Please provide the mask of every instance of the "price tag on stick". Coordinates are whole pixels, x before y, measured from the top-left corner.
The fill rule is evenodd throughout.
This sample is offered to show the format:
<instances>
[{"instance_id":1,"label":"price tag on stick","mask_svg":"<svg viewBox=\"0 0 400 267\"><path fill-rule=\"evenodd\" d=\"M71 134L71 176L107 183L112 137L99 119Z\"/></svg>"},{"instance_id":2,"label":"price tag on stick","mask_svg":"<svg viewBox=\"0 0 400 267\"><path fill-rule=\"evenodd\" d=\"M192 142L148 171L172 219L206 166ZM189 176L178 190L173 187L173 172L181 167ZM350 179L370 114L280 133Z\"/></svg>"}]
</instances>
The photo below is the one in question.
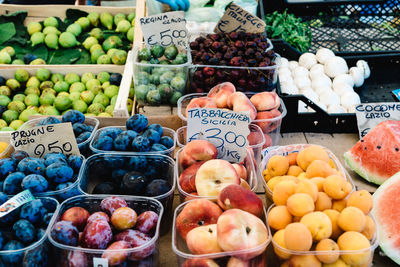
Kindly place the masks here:
<instances>
[{"instance_id":1,"label":"price tag on stick","mask_svg":"<svg viewBox=\"0 0 400 267\"><path fill-rule=\"evenodd\" d=\"M263 20L245 10L232 2L232 3L227 6L224 14L219 21L213 31L217 33L222 32L228 33L233 32L237 32L241 31L255 33L261 33L265 31L266 24Z\"/></svg>"},{"instance_id":2,"label":"price tag on stick","mask_svg":"<svg viewBox=\"0 0 400 267\"><path fill-rule=\"evenodd\" d=\"M188 110L187 142L198 139L204 139L214 144L218 150L218 157L233 162L242 162L246 156L248 143L247 136L249 135L250 131L248 126L251 120L248 112L236 112L228 110L219 109L196 108Z\"/></svg>"},{"instance_id":3,"label":"price tag on stick","mask_svg":"<svg viewBox=\"0 0 400 267\"><path fill-rule=\"evenodd\" d=\"M188 34L186 26L186 20L184 17L184 11L176 11L174 12L169 12L151 16L140 18L140 22L142 30L144 37L145 44L148 46L152 46L157 44L161 45L165 47L174 44L180 47L187 47L188 43Z\"/></svg>"},{"instance_id":4,"label":"price tag on stick","mask_svg":"<svg viewBox=\"0 0 400 267\"><path fill-rule=\"evenodd\" d=\"M15 131L11 133L11 143L15 150L23 150L27 152L29 156L41 158L48 153L61 153L67 156L74 154L76 155L80 155L79 149L74 134L71 123L61 123L59 124L53 124L49 125L32 127L32 128L24 130Z\"/></svg>"}]
</instances>

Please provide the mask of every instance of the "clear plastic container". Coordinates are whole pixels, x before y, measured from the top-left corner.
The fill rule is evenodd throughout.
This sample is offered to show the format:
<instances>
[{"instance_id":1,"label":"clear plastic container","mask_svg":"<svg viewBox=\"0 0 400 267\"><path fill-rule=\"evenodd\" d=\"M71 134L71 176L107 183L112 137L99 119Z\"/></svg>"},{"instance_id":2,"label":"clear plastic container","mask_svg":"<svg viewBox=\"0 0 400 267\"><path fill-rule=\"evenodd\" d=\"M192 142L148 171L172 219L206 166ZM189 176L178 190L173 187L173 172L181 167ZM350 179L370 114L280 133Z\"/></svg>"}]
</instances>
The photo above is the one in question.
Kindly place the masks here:
<instances>
[{"instance_id":1,"label":"clear plastic container","mask_svg":"<svg viewBox=\"0 0 400 267\"><path fill-rule=\"evenodd\" d=\"M88 125L93 126L93 130L89 138L83 142L78 144L79 149L81 154L87 157L90 155L90 151L89 146L91 140L92 140L99 125L99 120L95 118L91 117L85 117L85 121L84 124ZM26 122L21 126L19 130L24 130L33 127L37 126L37 125L41 120L45 118L45 115L44 117L31 120L30 120ZM56 118L61 119L61 116L51 116Z\"/></svg>"},{"instance_id":2,"label":"clear plastic container","mask_svg":"<svg viewBox=\"0 0 400 267\"><path fill-rule=\"evenodd\" d=\"M121 169L127 172L133 171L139 175L146 175L156 179L165 179L169 184L170 188L168 192L151 198L153 198L161 202L164 208L165 213L162 219L161 232L163 234L169 231L171 225L173 202L175 186L175 163L173 159L164 155L130 155L118 153L101 153L93 155L86 160L79 173L79 191L84 194L93 194L93 190L96 185L102 182L113 182L112 173L115 170ZM116 184L120 189L120 184Z\"/></svg>"},{"instance_id":3,"label":"clear plastic container","mask_svg":"<svg viewBox=\"0 0 400 267\"><path fill-rule=\"evenodd\" d=\"M56 215L51 221L48 234L50 242L53 246L54 259L58 259L56 264L52 266L71 266L68 258L72 253L80 254L80 256L78 264L82 264L82 266L102 266L100 265L93 265L97 258L101 258L105 250L99 249L93 249L64 245L54 240L51 236L50 232L54 224L60 220L63 213L68 209L72 207L82 207L89 211L89 213L100 211L100 202L109 195L92 195L88 196L77 196L64 201L61 205ZM116 250L112 250L112 252L124 254L128 254L128 259L123 266L143 266L158 266L159 248L159 236L160 220L158 220L157 226L154 234L149 242L141 246L135 248ZM163 212L163 208L160 202L154 199L143 197L121 196L127 203L129 207L135 210L138 215L143 212L150 210L156 212L162 219ZM129 259L133 257L141 258L144 252L149 252L149 250L153 251L150 255L143 259L134 261ZM112 266L109 262L107 266ZM87 262L85 265L85 258Z\"/></svg>"},{"instance_id":4,"label":"clear plastic container","mask_svg":"<svg viewBox=\"0 0 400 267\"><path fill-rule=\"evenodd\" d=\"M265 140L263 147L264 148L271 146L275 146L278 144L280 137L280 131L282 120L286 116L287 112L286 108L282 99L280 99L280 106L278 110L280 111L281 115L277 117L268 119L262 119L254 120L251 122L259 126L264 134ZM183 122L183 124L187 124L186 108L190 102L193 98L203 97L207 96L207 93L192 93L194 94L189 94L182 97L178 100L178 109L177 113ZM245 93L249 98L257 93Z\"/></svg>"},{"instance_id":5,"label":"clear plastic container","mask_svg":"<svg viewBox=\"0 0 400 267\"><path fill-rule=\"evenodd\" d=\"M0 159L7 158L9 158L14 151L14 149L12 145L10 145L10 135L5 136L1 136L0 134L0 140L1 142L5 142L9 144L6 148L1 154L0 152Z\"/></svg>"},{"instance_id":6,"label":"clear plastic container","mask_svg":"<svg viewBox=\"0 0 400 267\"><path fill-rule=\"evenodd\" d=\"M51 220L46 229L46 233L41 237L41 239L22 249L14 250L0 250L0 259L1 266L20 266L27 267L36 266L49 267L54 266L55 260L49 255L51 248L50 244L47 237L50 230ZM44 197L40 199L45 199L50 202L52 207L54 207L54 211L52 208L51 210L54 214L52 220L53 220L60 206L57 200L53 198L48 197ZM10 233L8 234L12 235L11 226L6 229L2 229ZM15 260L10 264L11 259ZM40 257L40 255L44 257Z\"/></svg>"},{"instance_id":7,"label":"clear plastic container","mask_svg":"<svg viewBox=\"0 0 400 267\"><path fill-rule=\"evenodd\" d=\"M108 128L119 128L123 130L126 130L126 126L108 126L110 127L105 127L97 130L92 139L90 143L90 147L91 151L95 154L100 153L114 153L130 155L157 155L161 154L171 156L172 158L175 148L176 140L175 135L175 131L169 128L165 127L163 127L163 136L167 136L171 137L174 142L174 143L173 147L163 151L151 151L145 152L123 151L110 151L100 150L94 147L93 148L93 144L97 139L98 137L101 132L102 131Z\"/></svg>"},{"instance_id":8,"label":"clear plastic container","mask_svg":"<svg viewBox=\"0 0 400 267\"><path fill-rule=\"evenodd\" d=\"M274 250L278 250L283 257L283 258L279 257L275 252L272 254L276 257L278 261L282 261L287 260L296 255L313 255L318 257L320 255L327 255L331 256L336 255L343 256L341 255L346 255L350 256L353 255L357 257L358 255L361 256L360 254L365 254L365 257L369 257L369 258L366 264L356 265L350 265L353 266L372 266L372 262L374 254L374 252L378 245L378 236L376 231L374 236L370 242L370 247L364 249L356 250L339 250L335 251L331 250L319 251L312 250L308 251L300 251L290 250L281 246L272 239L272 243ZM268 225L268 229L270 236L274 235L276 231L274 230ZM272 208L276 206L273 203L268 209L267 213L267 217ZM377 223L371 214L368 215L374 220L375 224ZM345 266L350 266L349 264Z\"/></svg>"},{"instance_id":9,"label":"clear plastic container","mask_svg":"<svg viewBox=\"0 0 400 267\"><path fill-rule=\"evenodd\" d=\"M266 169L267 164L270 158L275 155L281 155L285 156L289 154L289 153L298 152L306 148L312 146L316 146L312 144L292 144L294 145L281 146L277 146L264 149L262 153L263 159L260 166L260 170L261 172ZM350 175L340 162L336 156L330 150L326 148L321 146L328 154L330 158L334 163L337 170L343 173L346 179L352 186L352 191L355 191L355 186ZM266 193L267 197L272 201L272 192L264 179L262 179Z\"/></svg>"},{"instance_id":10,"label":"clear plastic container","mask_svg":"<svg viewBox=\"0 0 400 267\"><path fill-rule=\"evenodd\" d=\"M181 237L177 231L176 224L176 219L185 206L190 202L186 202L181 204L175 209L173 222L172 235L172 248L177 257L178 262L178 266L212 266L210 265L191 265L185 262L192 260L211 259L221 266L226 266L228 260L232 257L243 257L247 258L250 254L259 255L250 259L251 264L248 266L267 266L266 260L265 258L266 250L271 240L271 235L269 234L267 241L260 245L254 248L250 249L234 251L228 251L216 253L197 255L191 253L186 244L185 240ZM265 208L262 218L263 222L267 225L267 218ZM260 261L264 261L262 265L254 264Z\"/></svg>"},{"instance_id":11,"label":"clear plastic container","mask_svg":"<svg viewBox=\"0 0 400 267\"><path fill-rule=\"evenodd\" d=\"M187 63L176 65L152 64L140 63L138 57L139 50L145 45L142 45L134 47L133 62L133 77L135 89L135 96L139 105L156 105L165 104L175 106L178 98L185 93L187 84L189 67L191 63L191 55L189 49L178 47L179 53L186 53L187 57ZM169 90L162 90L168 96L162 97L160 95L160 101L156 101L155 97L148 97L147 93L153 90L152 88L148 88L149 90L136 89L141 85L156 87L161 84L165 84L169 85ZM179 83L171 79L178 76L179 76L184 80ZM172 72L171 77L165 77L161 78L161 75L168 72ZM150 75L157 76L159 77L154 80L150 79ZM150 101L149 99L154 99Z\"/></svg>"},{"instance_id":12,"label":"clear plastic container","mask_svg":"<svg viewBox=\"0 0 400 267\"><path fill-rule=\"evenodd\" d=\"M255 168L255 160L253 156L251 151L248 148L247 152L247 155L244 160L244 165L247 171L247 180L246 180L250 187L253 192L256 190L258 182L258 173ZM175 170L177 185L180 197L180 199L181 203L187 201L191 199L198 199L202 198L213 199L209 196L200 196L191 194L184 191L181 187L179 183L179 178L183 170L179 163L179 158L181 153L184 148L182 148L176 152L176 158Z\"/></svg>"}]
</instances>

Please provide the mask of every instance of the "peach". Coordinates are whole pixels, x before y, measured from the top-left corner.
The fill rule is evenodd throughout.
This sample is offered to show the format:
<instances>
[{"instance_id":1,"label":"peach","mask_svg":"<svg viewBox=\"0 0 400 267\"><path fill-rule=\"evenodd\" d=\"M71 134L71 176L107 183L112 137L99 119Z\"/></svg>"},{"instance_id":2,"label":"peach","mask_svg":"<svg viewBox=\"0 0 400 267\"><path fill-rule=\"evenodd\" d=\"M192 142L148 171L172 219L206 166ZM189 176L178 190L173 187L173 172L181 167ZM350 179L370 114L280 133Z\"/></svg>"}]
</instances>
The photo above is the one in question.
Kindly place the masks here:
<instances>
[{"instance_id":1,"label":"peach","mask_svg":"<svg viewBox=\"0 0 400 267\"><path fill-rule=\"evenodd\" d=\"M230 109L231 107L233 111L240 112L249 112L250 114L250 119L252 120L256 119L257 111L253 104L244 93L240 92L235 92L228 97L227 104Z\"/></svg>"},{"instance_id":2,"label":"peach","mask_svg":"<svg viewBox=\"0 0 400 267\"><path fill-rule=\"evenodd\" d=\"M250 130L250 132L248 136L247 135L248 145L251 145L249 146L260 144L263 140L264 137L262 133L258 132L255 132Z\"/></svg>"},{"instance_id":3,"label":"peach","mask_svg":"<svg viewBox=\"0 0 400 267\"><path fill-rule=\"evenodd\" d=\"M296 176L300 175L303 171L301 168L296 165L292 165L288 164L290 165L288 171L287 170L287 175Z\"/></svg>"},{"instance_id":4,"label":"peach","mask_svg":"<svg viewBox=\"0 0 400 267\"><path fill-rule=\"evenodd\" d=\"M198 170L195 179L196 188L199 196L204 196L217 197L224 188L229 185L234 184L240 185L240 178L238 174L232 164L225 160L219 159L215 159L205 162Z\"/></svg>"},{"instance_id":5,"label":"peach","mask_svg":"<svg viewBox=\"0 0 400 267\"><path fill-rule=\"evenodd\" d=\"M346 199L342 199L340 200L333 200L332 205L332 209L336 210L340 212L347 206L347 201Z\"/></svg>"},{"instance_id":6,"label":"peach","mask_svg":"<svg viewBox=\"0 0 400 267\"><path fill-rule=\"evenodd\" d=\"M191 201L187 203L177 217L175 222L177 231L183 239L186 239L187 233L191 230L197 227L204 225L215 224L222 213L222 211L220 207L212 201L204 199L197 199Z\"/></svg>"},{"instance_id":7,"label":"peach","mask_svg":"<svg viewBox=\"0 0 400 267\"><path fill-rule=\"evenodd\" d=\"M264 211L263 206L262 200L253 192L240 186L240 185L233 184L223 188L218 197L218 204L223 210L236 209L240 209L248 212L256 216L261 217Z\"/></svg>"},{"instance_id":8,"label":"peach","mask_svg":"<svg viewBox=\"0 0 400 267\"><path fill-rule=\"evenodd\" d=\"M264 111L274 109L279 107L280 105L280 101L278 95L274 92L262 92L254 95L250 98L250 100L258 111Z\"/></svg>"},{"instance_id":9,"label":"peach","mask_svg":"<svg viewBox=\"0 0 400 267\"><path fill-rule=\"evenodd\" d=\"M277 205L286 205L287 201L288 198L295 193L295 189L297 185L295 182L288 180L286 181L282 181L277 184L274 188L274 189L272 193L272 198L273 202Z\"/></svg>"},{"instance_id":10,"label":"peach","mask_svg":"<svg viewBox=\"0 0 400 267\"><path fill-rule=\"evenodd\" d=\"M236 255L242 259L247 260L259 255L264 252L265 248L261 245L266 243L268 239L268 231L264 223L261 219L250 213L237 209L231 209L226 211L218 218L217 225L217 236L220 247L225 251L235 251L247 249L251 250L257 247L261 246L261 248L248 253Z\"/></svg>"},{"instance_id":11,"label":"peach","mask_svg":"<svg viewBox=\"0 0 400 267\"><path fill-rule=\"evenodd\" d=\"M353 206L358 208L363 211L366 216L372 209L373 204L373 200L371 194L366 190L359 190L350 194L348 198L347 199L347 206Z\"/></svg>"},{"instance_id":12,"label":"peach","mask_svg":"<svg viewBox=\"0 0 400 267\"><path fill-rule=\"evenodd\" d=\"M338 219L338 224L341 229L345 231L351 231L362 232L366 225L366 217L364 213L359 209L355 207L347 207L341 211L339 216Z\"/></svg>"},{"instance_id":13,"label":"peach","mask_svg":"<svg viewBox=\"0 0 400 267\"><path fill-rule=\"evenodd\" d=\"M289 259L291 256L291 254L284 251L280 248L287 249L287 248L285 244L284 233L285 235L285 229L280 229L282 230L278 230L273 236L273 243L274 251L277 256L282 259Z\"/></svg>"},{"instance_id":14,"label":"peach","mask_svg":"<svg viewBox=\"0 0 400 267\"><path fill-rule=\"evenodd\" d=\"M251 263L249 261L245 261L239 258L234 257L230 257L230 258L226 266L227 267L252 267Z\"/></svg>"},{"instance_id":15,"label":"peach","mask_svg":"<svg viewBox=\"0 0 400 267\"><path fill-rule=\"evenodd\" d=\"M316 251L325 251L329 253L319 254L316 255L319 260L323 263L331 263L336 262L339 258L339 247L335 241L327 238L328 239L324 239L317 243L316 247L315 248Z\"/></svg>"},{"instance_id":16,"label":"peach","mask_svg":"<svg viewBox=\"0 0 400 267\"><path fill-rule=\"evenodd\" d=\"M220 267L216 262L211 259L207 259L201 258L203 259L189 259L187 260L183 263L182 267Z\"/></svg>"},{"instance_id":17,"label":"peach","mask_svg":"<svg viewBox=\"0 0 400 267\"><path fill-rule=\"evenodd\" d=\"M286 157L288 161L290 166L297 166L297 161L296 161L298 153L299 152L291 152L293 153L288 153L290 154L286 155Z\"/></svg>"},{"instance_id":18,"label":"peach","mask_svg":"<svg viewBox=\"0 0 400 267\"><path fill-rule=\"evenodd\" d=\"M236 92L236 88L235 87L232 83L228 82L224 82L217 85L210 89L209 93L206 95L210 98L214 99L218 108L226 108L228 107L227 103L229 96Z\"/></svg>"},{"instance_id":19,"label":"peach","mask_svg":"<svg viewBox=\"0 0 400 267\"><path fill-rule=\"evenodd\" d=\"M246 167L242 164L235 163L231 165L234 167L238 174L241 179L247 180L247 171Z\"/></svg>"},{"instance_id":20,"label":"peach","mask_svg":"<svg viewBox=\"0 0 400 267\"><path fill-rule=\"evenodd\" d=\"M184 170L183 171L179 177L179 184L181 188L181 189L187 193L191 193L196 192L195 177L197 172L201 165L205 163L205 161L201 161L195 163Z\"/></svg>"},{"instance_id":21,"label":"peach","mask_svg":"<svg viewBox=\"0 0 400 267\"><path fill-rule=\"evenodd\" d=\"M242 179L240 179L240 186L241 186L246 189L251 190L251 188L249 184L248 184L246 180Z\"/></svg>"},{"instance_id":22,"label":"peach","mask_svg":"<svg viewBox=\"0 0 400 267\"><path fill-rule=\"evenodd\" d=\"M262 148L264 149L269 147L272 146L273 141L272 140L272 139L268 133L264 133L265 142Z\"/></svg>"},{"instance_id":23,"label":"peach","mask_svg":"<svg viewBox=\"0 0 400 267\"><path fill-rule=\"evenodd\" d=\"M317 200L318 194L318 189L316 185L310 181L308 180L301 180L297 185L295 191L295 193L305 193L311 196L314 202Z\"/></svg>"},{"instance_id":24,"label":"peach","mask_svg":"<svg viewBox=\"0 0 400 267\"><path fill-rule=\"evenodd\" d=\"M285 205L279 205L281 206L276 206L271 209L268 214L268 225L272 228L276 230L280 230L285 228L286 226L292 222L292 216Z\"/></svg>"},{"instance_id":25,"label":"peach","mask_svg":"<svg viewBox=\"0 0 400 267\"><path fill-rule=\"evenodd\" d=\"M312 255L295 255L291 257L289 261L289 266L292 267L321 267L321 263L317 258L316 256Z\"/></svg>"},{"instance_id":26,"label":"peach","mask_svg":"<svg viewBox=\"0 0 400 267\"><path fill-rule=\"evenodd\" d=\"M370 216L366 216L366 223L365 228L361 232L368 240L372 240L375 235L376 231L376 225L374 221Z\"/></svg>"},{"instance_id":27,"label":"peach","mask_svg":"<svg viewBox=\"0 0 400 267\"><path fill-rule=\"evenodd\" d=\"M285 243L287 249L291 250L300 251L309 251L312 245L312 237L311 233L307 227L304 224L297 222L289 224L285 229L284 235L284 239Z\"/></svg>"},{"instance_id":28,"label":"peach","mask_svg":"<svg viewBox=\"0 0 400 267\"><path fill-rule=\"evenodd\" d=\"M289 168L289 163L286 157L285 157L281 155L274 155L269 159L267 164L267 168L269 172L272 177L285 175L287 172Z\"/></svg>"},{"instance_id":29,"label":"peach","mask_svg":"<svg viewBox=\"0 0 400 267\"><path fill-rule=\"evenodd\" d=\"M371 252L368 248L371 246L369 240L365 236L358 232L352 231L347 231L340 236L337 241L340 250L360 250L363 252L351 254L346 254L340 255L344 262L350 265L361 265L366 263L370 260Z\"/></svg>"},{"instance_id":30,"label":"peach","mask_svg":"<svg viewBox=\"0 0 400 267\"><path fill-rule=\"evenodd\" d=\"M311 233L314 241L319 241L323 239L328 238L331 236L332 232L332 224L330 219L327 215L320 211L315 211L317 212L312 212L305 215L301 218L300 223L304 224L309 230Z\"/></svg>"},{"instance_id":31,"label":"peach","mask_svg":"<svg viewBox=\"0 0 400 267\"><path fill-rule=\"evenodd\" d=\"M299 153L296 160L297 161L297 165L303 169L305 171L306 171L308 166L310 165L312 161L317 160L322 160L328 163L330 159L328 154L325 150L325 149L320 146L314 145L313 145L306 148L299 152Z\"/></svg>"},{"instance_id":32,"label":"peach","mask_svg":"<svg viewBox=\"0 0 400 267\"><path fill-rule=\"evenodd\" d=\"M198 161L206 161L212 159L216 159L218 154L217 148L210 142L205 140L193 140L186 145L181 151L179 157L179 162L180 166L184 169L197 162Z\"/></svg>"},{"instance_id":33,"label":"peach","mask_svg":"<svg viewBox=\"0 0 400 267\"><path fill-rule=\"evenodd\" d=\"M315 203L315 210L318 211L323 211L327 209L331 209L332 207L332 199L324 192L318 192L317 199Z\"/></svg>"},{"instance_id":34,"label":"peach","mask_svg":"<svg viewBox=\"0 0 400 267\"><path fill-rule=\"evenodd\" d=\"M320 177L313 177L315 178L311 178L310 181L314 183L317 187L319 192L322 192L323 190L323 184L325 180L324 178Z\"/></svg>"},{"instance_id":35,"label":"peach","mask_svg":"<svg viewBox=\"0 0 400 267\"><path fill-rule=\"evenodd\" d=\"M217 104L215 100L213 98L205 97L200 97L196 98L193 98L189 103L186 108L186 116L188 119L188 112L190 109L197 108L217 108Z\"/></svg>"},{"instance_id":36,"label":"peach","mask_svg":"<svg viewBox=\"0 0 400 267\"><path fill-rule=\"evenodd\" d=\"M326 162L322 160L313 160L308 166L306 170L306 174L308 178L318 177L322 177L325 178L331 175L337 174L337 171L330 166L329 163Z\"/></svg>"},{"instance_id":37,"label":"peach","mask_svg":"<svg viewBox=\"0 0 400 267\"><path fill-rule=\"evenodd\" d=\"M311 196L307 194L303 193L296 193L292 195L287 199L287 206L288 210L293 216L297 216L301 217L308 213L314 211L315 205L314 207L314 202Z\"/></svg>"},{"instance_id":38,"label":"peach","mask_svg":"<svg viewBox=\"0 0 400 267\"><path fill-rule=\"evenodd\" d=\"M276 109L271 109L273 110L267 111L258 112L256 117L255 120L255 124L259 126L263 132L265 134L269 133L275 130L281 123L281 119L274 119L282 115L280 111Z\"/></svg>"},{"instance_id":39,"label":"peach","mask_svg":"<svg viewBox=\"0 0 400 267\"><path fill-rule=\"evenodd\" d=\"M218 244L217 237L217 224L206 225L197 227L188 232L186 238L186 242L189 249L193 254L202 254L215 253L222 252L222 250Z\"/></svg>"},{"instance_id":40,"label":"peach","mask_svg":"<svg viewBox=\"0 0 400 267\"><path fill-rule=\"evenodd\" d=\"M337 210L332 209L328 209L323 211L323 213L327 215L330 218L332 226L332 231L331 238L336 239L340 236L343 232L338 225L338 218L340 214Z\"/></svg>"},{"instance_id":41,"label":"peach","mask_svg":"<svg viewBox=\"0 0 400 267\"><path fill-rule=\"evenodd\" d=\"M341 176L337 175L332 175L327 177L326 178L323 185L323 186L325 193L326 193L332 198L336 200L339 200L344 198L350 193L352 189L352 185L348 182Z\"/></svg>"}]
</instances>

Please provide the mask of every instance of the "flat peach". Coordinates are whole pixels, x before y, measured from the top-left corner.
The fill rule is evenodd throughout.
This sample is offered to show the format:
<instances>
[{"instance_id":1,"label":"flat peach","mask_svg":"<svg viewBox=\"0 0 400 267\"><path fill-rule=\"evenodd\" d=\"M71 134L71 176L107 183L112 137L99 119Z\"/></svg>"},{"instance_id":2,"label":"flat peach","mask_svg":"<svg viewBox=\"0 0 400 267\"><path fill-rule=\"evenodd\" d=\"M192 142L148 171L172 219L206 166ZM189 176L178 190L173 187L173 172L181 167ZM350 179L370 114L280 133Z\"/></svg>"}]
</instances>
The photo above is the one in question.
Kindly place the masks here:
<instances>
[{"instance_id":1,"label":"flat peach","mask_svg":"<svg viewBox=\"0 0 400 267\"><path fill-rule=\"evenodd\" d=\"M253 120L256 118L257 112L256 108L254 106L245 94L241 92L235 92L228 97L227 103L228 107L232 107L232 110L238 112L249 112L250 114L250 119Z\"/></svg>"},{"instance_id":2,"label":"flat peach","mask_svg":"<svg viewBox=\"0 0 400 267\"><path fill-rule=\"evenodd\" d=\"M184 169L195 163L199 161L206 161L212 159L216 159L218 154L216 147L210 142L206 140L193 140L186 145L181 151L179 155L179 162L180 166Z\"/></svg>"},{"instance_id":3,"label":"flat peach","mask_svg":"<svg viewBox=\"0 0 400 267\"><path fill-rule=\"evenodd\" d=\"M269 110L280 107L280 101L278 95L274 92L262 92L254 95L250 98L250 100L253 104L256 107L257 111L264 111Z\"/></svg>"},{"instance_id":4,"label":"flat peach","mask_svg":"<svg viewBox=\"0 0 400 267\"><path fill-rule=\"evenodd\" d=\"M189 103L186 108L186 116L188 119L188 110L195 108L217 108L217 104L214 99L207 97L200 97L196 98L193 98Z\"/></svg>"},{"instance_id":5,"label":"flat peach","mask_svg":"<svg viewBox=\"0 0 400 267\"><path fill-rule=\"evenodd\" d=\"M224 82L217 85L210 89L210 90L207 96L210 98L214 99L218 108L226 108L228 107L227 103L229 96L236 92L236 88L235 87L232 83L228 82Z\"/></svg>"},{"instance_id":6,"label":"flat peach","mask_svg":"<svg viewBox=\"0 0 400 267\"><path fill-rule=\"evenodd\" d=\"M281 120L280 119L274 120L272 120L280 116L281 116L281 112L276 109L274 109L270 111L264 111L258 112L256 117L255 118L255 124L257 124L265 134L269 133L275 130L281 124Z\"/></svg>"}]
</instances>

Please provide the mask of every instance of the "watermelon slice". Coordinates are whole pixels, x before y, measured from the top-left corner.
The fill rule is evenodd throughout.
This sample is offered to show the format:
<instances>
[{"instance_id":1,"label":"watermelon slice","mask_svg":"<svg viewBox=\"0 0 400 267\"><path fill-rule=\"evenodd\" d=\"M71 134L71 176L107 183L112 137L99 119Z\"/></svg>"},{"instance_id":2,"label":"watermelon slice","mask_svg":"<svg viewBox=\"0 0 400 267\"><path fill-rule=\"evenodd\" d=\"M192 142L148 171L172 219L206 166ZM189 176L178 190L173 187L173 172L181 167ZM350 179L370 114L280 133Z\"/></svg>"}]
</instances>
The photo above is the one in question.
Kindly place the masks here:
<instances>
[{"instance_id":1,"label":"watermelon slice","mask_svg":"<svg viewBox=\"0 0 400 267\"><path fill-rule=\"evenodd\" d=\"M348 166L362 177L368 181L380 185L396 173L400 171L400 121L385 121L380 123L373 129L361 140L356 143L352 148L352 149L343 155Z\"/></svg>"},{"instance_id":2,"label":"watermelon slice","mask_svg":"<svg viewBox=\"0 0 400 267\"><path fill-rule=\"evenodd\" d=\"M397 173L381 185L373 195L373 206L372 213L376 221L379 238L379 244L381 248L385 253L385 254L398 264L400 264L400 219L400 173Z\"/></svg>"}]
</instances>

